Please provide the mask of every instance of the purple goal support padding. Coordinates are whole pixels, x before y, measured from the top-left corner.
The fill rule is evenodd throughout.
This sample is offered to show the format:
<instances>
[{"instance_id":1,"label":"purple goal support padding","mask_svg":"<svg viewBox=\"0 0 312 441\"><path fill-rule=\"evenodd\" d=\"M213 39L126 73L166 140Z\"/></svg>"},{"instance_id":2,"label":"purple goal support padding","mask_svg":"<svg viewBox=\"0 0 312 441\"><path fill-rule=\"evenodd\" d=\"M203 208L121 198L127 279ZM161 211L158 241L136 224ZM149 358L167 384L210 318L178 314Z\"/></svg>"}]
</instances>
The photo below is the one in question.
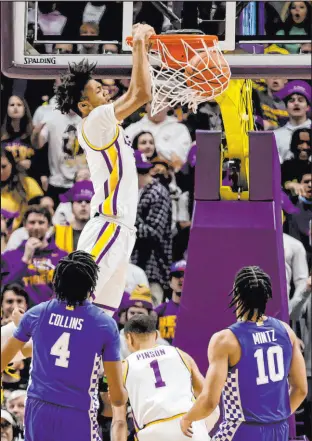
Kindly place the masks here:
<instances>
[{"instance_id":1,"label":"purple goal support padding","mask_svg":"<svg viewBox=\"0 0 312 441\"><path fill-rule=\"evenodd\" d=\"M273 299L268 303L267 314L288 321L288 308L282 230L280 176L280 168L277 150L271 133L264 137L261 132L250 133L250 194L254 200L242 201L198 200L198 194L205 194L206 189L196 189L195 196L196 200L188 249L188 260L174 344L189 353L196 360L202 373L205 373L208 366L207 355L207 347L212 334L228 326L235 321L235 316L228 308L229 298L227 294L231 291L235 275L243 266L258 265L271 276L273 289ZM215 169L219 169L217 164L209 162L196 168L196 173L205 173L215 177ZM209 148L209 133L203 137L202 131L197 140L199 157L206 157L200 151ZM198 176L196 180L197 185L208 181ZM263 155L269 159L263 163Z\"/></svg>"},{"instance_id":2,"label":"purple goal support padding","mask_svg":"<svg viewBox=\"0 0 312 441\"><path fill-rule=\"evenodd\" d=\"M252 201L257 201L274 200L274 184L278 181L278 177L267 171L272 170L274 159L275 161L275 149L277 149L275 142L275 138L272 132L249 132L250 147L249 150L250 172L249 180L250 184L250 192L249 199ZM280 177L280 173L279 171L280 167L278 167L278 172ZM256 184L261 183L261 186Z\"/></svg>"},{"instance_id":3,"label":"purple goal support padding","mask_svg":"<svg viewBox=\"0 0 312 441\"><path fill-rule=\"evenodd\" d=\"M207 132L209 131L198 130L196 133L196 143L200 145L204 145L207 147L197 149L196 158L195 192L195 200L219 200L220 198L219 194L220 186L220 155L221 133L222 132L216 131ZM206 165L210 163L210 167Z\"/></svg>"}]
</instances>

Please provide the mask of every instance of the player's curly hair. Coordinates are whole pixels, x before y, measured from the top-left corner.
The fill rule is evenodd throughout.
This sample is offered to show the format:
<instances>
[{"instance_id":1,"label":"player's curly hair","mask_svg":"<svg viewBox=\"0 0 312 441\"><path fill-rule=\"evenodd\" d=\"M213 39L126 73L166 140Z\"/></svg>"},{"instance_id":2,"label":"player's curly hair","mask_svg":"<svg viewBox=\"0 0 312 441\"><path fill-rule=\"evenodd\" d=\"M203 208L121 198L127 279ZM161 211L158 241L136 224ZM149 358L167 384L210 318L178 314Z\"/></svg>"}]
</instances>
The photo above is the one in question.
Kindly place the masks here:
<instances>
[{"instance_id":1,"label":"player's curly hair","mask_svg":"<svg viewBox=\"0 0 312 441\"><path fill-rule=\"evenodd\" d=\"M90 254L83 251L75 251L60 260L55 270L52 283L56 296L58 300L66 302L67 306L72 306L74 307L82 304L95 289L98 276L99 268Z\"/></svg>"},{"instance_id":2,"label":"player's curly hair","mask_svg":"<svg viewBox=\"0 0 312 441\"><path fill-rule=\"evenodd\" d=\"M238 312L237 317L242 319L248 312L247 320L251 320L255 313L257 314L257 322L264 315L266 308L267 301L272 297L272 291L271 280L268 274L266 274L259 266L248 266L242 268L236 275L233 289L229 295L234 295L230 303L230 307L235 309Z\"/></svg>"},{"instance_id":3,"label":"player's curly hair","mask_svg":"<svg viewBox=\"0 0 312 441\"><path fill-rule=\"evenodd\" d=\"M81 100L83 90L90 79L92 79L92 74L96 66L96 63L89 64L88 60L83 60L78 63L69 63L68 73L61 75L61 84L55 88L56 104L56 108L64 114L68 114L72 110L79 114L78 104Z\"/></svg>"}]
</instances>

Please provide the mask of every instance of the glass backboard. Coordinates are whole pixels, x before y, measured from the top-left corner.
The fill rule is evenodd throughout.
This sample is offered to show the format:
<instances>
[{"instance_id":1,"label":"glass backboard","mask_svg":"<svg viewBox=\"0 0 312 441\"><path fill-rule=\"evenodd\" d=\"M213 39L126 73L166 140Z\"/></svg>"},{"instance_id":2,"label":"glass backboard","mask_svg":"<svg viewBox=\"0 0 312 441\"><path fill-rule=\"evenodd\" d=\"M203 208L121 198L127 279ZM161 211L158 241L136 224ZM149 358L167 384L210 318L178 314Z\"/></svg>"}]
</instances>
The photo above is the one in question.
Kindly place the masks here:
<instances>
[{"instance_id":1,"label":"glass backboard","mask_svg":"<svg viewBox=\"0 0 312 441\"><path fill-rule=\"evenodd\" d=\"M59 2L1 2L1 65L3 73L12 77L44 78L57 76L67 69L68 62L79 61L84 58L97 62L96 76L119 78L130 77L132 59L130 50L126 43L126 37L131 35L132 25L137 22L145 22L154 26L157 33L174 29L198 29L206 34L217 35L222 49L231 67L233 78L262 78L266 75L276 75L291 78L309 78L311 63L311 28L303 35L281 35L279 31L291 13L289 7L291 2L261 1L238 2L188 1L160 2L147 1L143 2L127 2L117 1L103 2L63 1Z\"/></svg>"}]
</instances>

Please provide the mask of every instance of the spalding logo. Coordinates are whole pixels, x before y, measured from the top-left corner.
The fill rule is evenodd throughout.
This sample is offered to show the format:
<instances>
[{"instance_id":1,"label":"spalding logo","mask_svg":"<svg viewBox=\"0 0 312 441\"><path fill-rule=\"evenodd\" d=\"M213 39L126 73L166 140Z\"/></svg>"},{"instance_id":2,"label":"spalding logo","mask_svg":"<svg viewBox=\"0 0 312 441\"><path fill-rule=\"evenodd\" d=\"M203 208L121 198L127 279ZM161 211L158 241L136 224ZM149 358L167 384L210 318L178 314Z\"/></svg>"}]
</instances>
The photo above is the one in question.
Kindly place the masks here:
<instances>
[{"instance_id":1,"label":"spalding logo","mask_svg":"<svg viewBox=\"0 0 312 441\"><path fill-rule=\"evenodd\" d=\"M56 57L24 57L24 64L56 64Z\"/></svg>"}]
</instances>

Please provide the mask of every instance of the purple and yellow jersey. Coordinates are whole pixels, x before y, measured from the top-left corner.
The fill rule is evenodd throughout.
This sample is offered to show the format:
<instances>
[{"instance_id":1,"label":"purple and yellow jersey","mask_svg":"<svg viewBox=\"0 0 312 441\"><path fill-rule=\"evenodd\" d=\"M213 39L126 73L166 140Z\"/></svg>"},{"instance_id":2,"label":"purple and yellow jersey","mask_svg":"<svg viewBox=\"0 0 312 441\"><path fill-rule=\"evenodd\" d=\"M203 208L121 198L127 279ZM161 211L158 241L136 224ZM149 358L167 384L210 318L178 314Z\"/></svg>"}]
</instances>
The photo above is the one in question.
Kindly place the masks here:
<instances>
[{"instance_id":1,"label":"purple and yellow jersey","mask_svg":"<svg viewBox=\"0 0 312 441\"><path fill-rule=\"evenodd\" d=\"M131 144L124 133L115 116L113 104L106 104L93 109L91 113L78 125L78 139L85 152L95 193L91 202L91 218L97 212L111 218L116 218L131 229L135 224L138 199L138 181L137 174L133 152Z\"/></svg>"},{"instance_id":2,"label":"purple and yellow jersey","mask_svg":"<svg viewBox=\"0 0 312 441\"><path fill-rule=\"evenodd\" d=\"M154 310L157 314L158 318L158 327L160 334L160 336L171 344L172 344L175 334L178 313L179 311L179 304L172 301L172 299L167 302L161 304Z\"/></svg>"},{"instance_id":3,"label":"purple and yellow jersey","mask_svg":"<svg viewBox=\"0 0 312 441\"><path fill-rule=\"evenodd\" d=\"M244 421L248 423L267 424L286 420L290 415L290 407L288 378L292 357L292 345L287 331L282 322L269 316L261 325L254 322L238 322L229 327L239 341L241 348L241 358L236 366L229 368L226 383L223 390L224 420L229 421Z\"/></svg>"},{"instance_id":4,"label":"purple and yellow jersey","mask_svg":"<svg viewBox=\"0 0 312 441\"><path fill-rule=\"evenodd\" d=\"M33 398L59 405L83 410L87 410L95 415L98 407L98 379L103 370L102 361L120 361L120 342L118 329L114 320L108 316L99 308L87 301L81 306L73 308L60 301L54 299L36 306L27 311L23 317L18 328L14 333L14 337L26 343L31 337L33 341L33 354L30 378L27 395Z\"/></svg>"}]
</instances>

